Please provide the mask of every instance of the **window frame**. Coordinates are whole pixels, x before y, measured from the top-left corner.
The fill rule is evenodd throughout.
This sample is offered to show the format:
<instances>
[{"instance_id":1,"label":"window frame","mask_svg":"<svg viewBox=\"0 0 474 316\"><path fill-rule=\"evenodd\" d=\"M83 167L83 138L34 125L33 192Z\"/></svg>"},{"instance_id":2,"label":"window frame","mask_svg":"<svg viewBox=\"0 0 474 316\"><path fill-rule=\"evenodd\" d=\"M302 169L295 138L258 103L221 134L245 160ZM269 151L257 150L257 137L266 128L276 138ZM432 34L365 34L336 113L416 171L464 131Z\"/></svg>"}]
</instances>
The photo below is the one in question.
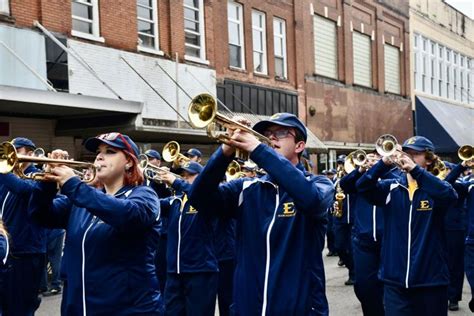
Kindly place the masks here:
<instances>
[{"instance_id":1,"label":"window frame","mask_svg":"<svg viewBox=\"0 0 474 316\"><path fill-rule=\"evenodd\" d=\"M265 12L253 9L252 12L252 42L253 56L252 54L253 62L253 71L258 74L267 75L268 73L267 49L266 30L266 16ZM262 33L261 39L262 51L256 51L254 44L254 32L256 31ZM262 71L256 71L255 57L254 59L255 53L262 54L262 62L263 64ZM258 15L263 20L262 27L256 26L254 23L254 14Z\"/></svg>"},{"instance_id":2,"label":"window frame","mask_svg":"<svg viewBox=\"0 0 474 316\"><path fill-rule=\"evenodd\" d=\"M9 16L10 16L10 0L0 0L0 3L2 3L2 5L0 5L0 9L3 7L7 8L6 9L6 11L4 11L0 10L0 14L0 15Z\"/></svg>"},{"instance_id":3,"label":"window frame","mask_svg":"<svg viewBox=\"0 0 474 316\"><path fill-rule=\"evenodd\" d=\"M183 21L184 34L189 33L194 34L199 36L200 40L200 47L192 44L186 43L186 37L184 41L185 47L190 47L194 49L199 49L199 57L187 55L185 51L184 59L190 61L204 64L209 65L209 61L206 58L206 47L205 43L206 39L205 34L204 6L203 0L198 0L199 9L197 9L198 13L199 21L198 20L199 26L199 33L194 32L196 31L187 30ZM187 8L196 11L196 8L185 4L183 0L183 19L186 20L184 16L184 10Z\"/></svg>"},{"instance_id":4,"label":"window frame","mask_svg":"<svg viewBox=\"0 0 474 316\"><path fill-rule=\"evenodd\" d=\"M288 79L288 67L287 62L288 64L287 51L287 43L286 20L283 19L278 17L273 17L273 26L274 48L274 60L276 60L276 58L283 58L283 72L284 72L282 77L276 75L276 63L274 63L275 73L275 78L286 80ZM276 54L275 43L276 45L276 40L277 38L282 40L282 45L283 55L281 56ZM275 22L280 22L283 26L283 34L277 34L275 30Z\"/></svg>"},{"instance_id":5,"label":"window frame","mask_svg":"<svg viewBox=\"0 0 474 316\"><path fill-rule=\"evenodd\" d=\"M71 29L71 35L82 38L95 41L101 42L105 42L104 38L100 36L100 31L99 0L90 0L90 2L83 0L71 0L71 20L77 20L82 22L91 23L92 25L92 34L79 31ZM72 6L74 2L84 5L91 6L92 8L92 20L78 16L73 15L72 10ZM72 29L72 24L71 27Z\"/></svg>"},{"instance_id":6,"label":"window frame","mask_svg":"<svg viewBox=\"0 0 474 316\"><path fill-rule=\"evenodd\" d=\"M339 72L338 48L338 44L337 23L331 20L317 14L314 14L313 19L313 29L324 29L323 23L327 23L327 24L331 23L331 25L334 29L334 47L332 47L334 50L334 56L330 55L331 52L325 52L324 55L318 54L318 51L323 51L317 47L317 39L319 34L314 30L314 42L313 51L315 60L314 61L314 73L318 75L326 77L337 80L339 79L338 70ZM322 67L318 67L318 63L321 66L320 61L327 62L328 60L327 56L331 56L334 60L335 69L332 74L321 70ZM328 34L326 33L320 33L323 34Z\"/></svg>"},{"instance_id":7,"label":"window frame","mask_svg":"<svg viewBox=\"0 0 474 316\"><path fill-rule=\"evenodd\" d=\"M242 70L246 70L245 55L245 40L244 27L243 4L230 0L227 3L227 13L230 5L231 6L239 7L238 16L239 20L234 19L227 16L228 36L228 44L227 42L228 48L230 45L239 46L241 50L240 59L241 67L231 65L230 60L230 50L229 48L228 62L230 68ZM230 22L238 25L239 33L239 38L241 41L240 46L230 42L230 32L231 28L229 26Z\"/></svg>"},{"instance_id":8,"label":"window frame","mask_svg":"<svg viewBox=\"0 0 474 316\"><path fill-rule=\"evenodd\" d=\"M372 68L373 56L371 39L369 35L359 32L354 30L352 33L352 50L353 50L352 54L353 62L355 59L355 54L354 35L357 34L356 36L360 36L365 37L365 41L366 40L368 39L369 43L369 51L367 52L369 55L369 62L368 64L370 68L369 69L369 74L370 76L369 81L369 85L360 82L356 82L356 78L355 75L356 71L355 66L355 62L353 64L353 80L354 84L360 86L372 89L374 88L374 84L373 80L374 80L372 72Z\"/></svg>"},{"instance_id":9,"label":"window frame","mask_svg":"<svg viewBox=\"0 0 474 316\"><path fill-rule=\"evenodd\" d=\"M137 50L140 51L149 53L156 54L163 56L165 54L160 50L159 35L159 21L158 14L159 16L158 7L158 0L152 0L152 7L145 6L141 4L139 4L139 0L136 0L137 6L137 22L142 21L153 25L153 29L154 35L150 37L150 34L140 33L137 27ZM138 7L145 8L151 10L151 13L153 20L149 20L138 16ZM147 36L154 39L154 43L153 47L144 46L140 43L140 39L139 35Z\"/></svg>"}]
</instances>

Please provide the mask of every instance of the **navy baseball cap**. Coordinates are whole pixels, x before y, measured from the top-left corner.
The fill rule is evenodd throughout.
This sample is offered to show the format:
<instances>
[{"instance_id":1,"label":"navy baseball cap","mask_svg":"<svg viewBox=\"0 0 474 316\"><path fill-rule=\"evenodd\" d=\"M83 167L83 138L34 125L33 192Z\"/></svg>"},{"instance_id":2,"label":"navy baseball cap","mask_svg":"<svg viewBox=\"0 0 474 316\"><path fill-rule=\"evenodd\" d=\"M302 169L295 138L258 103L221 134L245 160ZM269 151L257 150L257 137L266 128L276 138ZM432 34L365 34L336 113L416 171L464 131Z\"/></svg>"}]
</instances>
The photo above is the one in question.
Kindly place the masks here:
<instances>
[{"instance_id":1,"label":"navy baseball cap","mask_svg":"<svg viewBox=\"0 0 474 316\"><path fill-rule=\"evenodd\" d=\"M202 171L203 167L198 163L193 161L188 161L190 162L187 162L179 168L177 170L178 173L181 173L182 171L186 171L191 174L198 174Z\"/></svg>"},{"instance_id":2,"label":"navy baseball cap","mask_svg":"<svg viewBox=\"0 0 474 316\"><path fill-rule=\"evenodd\" d=\"M192 157L196 156L198 157L202 157L202 155L201 151L200 151L196 148L190 148L184 155L187 157Z\"/></svg>"},{"instance_id":3,"label":"navy baseball cap","mask_svg":"<svg viewBox=\"0 0 474 316\"><path fill-rule=\"evenodd\" d=\"M36 146L30 139L22 137L16 137L18 138L14 138L12 141L13 146L17 149L23 147L29 147L35 149L36 149Z\"/></svg>"},{"instance_id":4,"label":"navy baseball cap","mask_svg":"<svg viewBox=\"0 0 474 316\"><path fill-rule=\"evenodd\" d=\"M276 125L295 128L301 132L304 137L305 143L307 139L307 133L305 125L293 114L287 113L277 113L271 116L269 120L263 120L257 123L253 126L253 130L257 131L258 133L263 134L264 132L269 126Z\"/></svg>"},{"instance_id":5,"label":"navy baseball cap","mask_svg":"<svg viewBox=\"0 0 474 316\"><path fill-rule=\"evenodd\" d=\"M327 175L327 171L328 172L325 168L321 173L323 175Z\"/></svg>"},{"instance_id":6,"label":"navy baseball cap","mask_svg":"<svg viewBox=\"0 0 474 316\"><path fill-rule=\"evenodd\" d=\"M339 163L344 163L346 158L346 155L339 155L337 158L336 162Z\"/></svg>"},{"instance_id":7,"label":"navy baseball cap","mask_svg":"<svg viewBox=\"0 0 474 316\"><path fill-rule=\"evenodd\" d=\"M330 168L327 172L327 174L336 174L336 171L333 167L331 170Z\"/></svg>"},{"instance_id":8,"label":"navy baseball cap","mask_svg":"<svg viewBox=\"0 0 474 316\"><path fill-rule=\"evenodd\" d=\"M159 152L155 150L151 149L146 151L145 152L144 154L150 158L154 158L160 160L161 160L161 156Z\"/></svg>"},{"instance_id":9,"label":"navy baseball cap","mask_svg":"<svg viewBox=\"0 0 474 316\"><path fill-rule=\"evenodd\" d=\"M435 151L435 148L433 144L430 140L425 137L421 136L413 136L405 141L402 146L403 150L410 149L421 152L428 151Z\"/></svg>"},{"instance_id":10,"label":"navy baseball cap","mask_svg":"<svg viewBox=\"0 0 474 316\"><path fill-rule=\"evenodd\" d=\"M133 155L137 158L139 155L139 150L137 145L133 142L129 136L116 132L112 132L110 133L102 134L95 137L90 138L85 141L84 145L86 149L92 152L96 152L96 151L100 144L106 144L112 147L118 148L126 151Z\"/></svg>"}]
</instances>

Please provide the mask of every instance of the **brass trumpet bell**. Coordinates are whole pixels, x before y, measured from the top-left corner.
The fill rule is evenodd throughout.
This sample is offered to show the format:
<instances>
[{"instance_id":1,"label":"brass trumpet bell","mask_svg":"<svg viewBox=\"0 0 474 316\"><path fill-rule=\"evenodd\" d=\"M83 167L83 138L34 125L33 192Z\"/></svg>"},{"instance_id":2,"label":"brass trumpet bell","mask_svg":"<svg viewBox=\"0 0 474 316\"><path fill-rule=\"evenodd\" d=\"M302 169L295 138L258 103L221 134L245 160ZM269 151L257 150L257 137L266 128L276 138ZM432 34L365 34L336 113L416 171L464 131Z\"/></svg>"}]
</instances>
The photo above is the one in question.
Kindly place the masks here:
<instances>
[{"instance_id":1,"label":"brass trumpet bell","mask_svg":"<svg viewBox=\"0 0 474 316\"><path fill-rule=\"evenodd\" d=\"M73 169L74 173L80 177L82 181L87 183L91 182L95 179L96 173L99 167L91 163L76 161L61 159L53 159L42 157L22 155L18 154L14 145L9 142L3 142L0 146L0 173L5 174L13 172L19 177L23 179L27 179L39 181L44 181L48 172L39 172L27 175L23 171L21 167L21 163L44 164L54 164L65 165ZM81 176L85 174L84 170L91 170L91 175L86 178L86 177ZM41 154L41 152L39 151L33 154ZM44 157L44 150L43 155Z\"/></svg>"},{"instance_id":2,"label":"brass trumpet bell","mask_svg":"<svg viewBox=\"0 0 474 316\"><path fill-rule=\"evenodd\" d=\"M160 174L164 173L168 173L173 175L177 178L181 179L182 177L174 173L173 173L166 168L160 167L155 166L149 163L149 158L145 155L143 154L138 157L140 166L141 170L142 169L144 177L149 180L152 181L159 183L163 183L162 179L160 175Z\"/></svg>"},{"instance_id":3,"label":"brass trumpet bell","mask_svg":"<svg viewBox=\"0 0 474 316\"><path fill-rule=\"evenodd\" d=\"M217 103L215 98L211 95L207 93L202 93L193 98L188 108L188 116L191 123L195 128L206 128L209 137L223 143L228 143L230 138L226 133L219 132L218 128L240 129L241 130L252 134L262 142L270 146L272 146L271 140L263 135L255 131L249 127L221 114L217 110ZM237 149L237 156L244 160L248 160L248 153L240 153Z\"/></svg>"},{"instance_id":4,"label":"brass trumpet bell","mask_svg":"<svg viewBox=\"0 0 474 316\"><path fill-rule=\"evenodd\" d=\"M180 146L178 142L174 141L171 141L166 144L165 145L162 152L162 158L167 162L173 162L173 167L178 167L185 163L190 161L190 158L187 157L180 153Z\"/></svg>"},{"instance_id":5,"label":"brass trumpet bell","mask_svg":"<svg viewBox=\"0 0 474 316\"><path fill-rule=\"evenodd\" d=\"M351 173L355 168L361 166L365 164L367 160L367 155L364 151L359 149L352 152L348 155L347 156L344 163L344 169L347 174Z\"/></svg>"},{"instance_id":6,"label":"brass trumpet bell","mask_svg":"<svg viewBox=\"0 0 474 316\"><path fill-rule=\"evenodd\" d=\"M432 174L442 180L446 177L449 171L443 161L439 159L436 159L435 163L434 161L434 165L431 171Z\"/></svg>"},{"instance_id":7,"label":"brass trumpet bell","mask_svg":"<svg viewBox=\"0 0 474 316\"><path fill-rule=\"evenodd\" d=\"M245 177L245 173L241 171L241 169L240 165L237 161L233 160L229 165L227 168L226 173L226 180L229 181L244 177Z\"/></svg>"},{"instance_id":8,"label":"brass trumpet bell","mask_svg":"<svg viewBox=\"0 0 474 316\"><path fill-rule=\"evenodd\" d=\"M460 147L458 151L458 156L461 160L466 161L468 161L474 159L474 147L470 145L464 145Z\"/></svg>"},{"instance_id":9,"label":"brass trumpet bell","mask_svg":"<svg viewBox=\"0 0 474 316\"><path fill-rule=\"evenodd\" d=\"M383 157L386 156L390 156L394 154L397 150L397 146L398 142L396 138L392 135L388 134L384 134L377 139L375 146L376 150L379 155Z\"/></svg>"}]
</instances>

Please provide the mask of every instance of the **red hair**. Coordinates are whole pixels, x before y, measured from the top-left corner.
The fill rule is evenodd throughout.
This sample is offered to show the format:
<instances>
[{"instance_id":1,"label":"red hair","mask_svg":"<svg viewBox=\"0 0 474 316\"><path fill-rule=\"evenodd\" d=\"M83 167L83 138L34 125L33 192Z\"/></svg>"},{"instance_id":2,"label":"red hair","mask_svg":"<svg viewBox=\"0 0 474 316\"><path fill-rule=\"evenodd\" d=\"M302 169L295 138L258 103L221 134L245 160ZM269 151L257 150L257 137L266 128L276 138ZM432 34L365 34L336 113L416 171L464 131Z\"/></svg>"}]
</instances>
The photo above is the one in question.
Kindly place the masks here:
<instances>
[{"instance_id":1,"label":"red hair","mask_svg":"<svg viewBox=\"0 0 474 316\"><path fill-rule=\"evenodd\" d=\"M143 184L144 180L144 178L143 174L138 165L138 159L127 151L126 150L122 150L122 151L128 159L132 162L132 167L125 171L124 180L124 185L128 185L137 186Z\"/></svg>"}]
</instances>

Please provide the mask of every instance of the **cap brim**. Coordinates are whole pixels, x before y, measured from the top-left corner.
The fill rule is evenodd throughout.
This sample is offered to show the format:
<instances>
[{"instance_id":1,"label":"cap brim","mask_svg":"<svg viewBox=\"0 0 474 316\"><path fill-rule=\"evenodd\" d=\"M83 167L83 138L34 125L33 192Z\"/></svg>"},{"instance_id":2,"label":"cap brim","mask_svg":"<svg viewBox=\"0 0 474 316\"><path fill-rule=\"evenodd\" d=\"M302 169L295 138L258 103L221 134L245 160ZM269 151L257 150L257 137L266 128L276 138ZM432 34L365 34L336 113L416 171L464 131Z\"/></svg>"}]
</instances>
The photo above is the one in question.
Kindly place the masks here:
<instances>
[{"instance_id":1,"label":"cap brim","mask_svg":"<svg viewBox=\"0 0 474 316\"><path fill-rule=\"evenodd\" d=\"M270 126L273 125L277 125L286 127L290 127L295 128L293 125L280 122L277 121L263 120L257 123L253 126L253 130L261 134Z\"/></svg>"},{"instance_id":2,"label":"cap brim","mask_svg":"<svg viewBox=\"0 0 474 316\"><path fill-rule=\"evenodd\" d=\"M184 171L189 172L187 173L194 174L192 175L199 173L195 171L188 168L182 167L180 169L179 167L176 171L178 174L183 172Z\"/></svg>"},{"instance_id":3,"label":"cap brim","mask_svg":"<svg viewBox=\"0 0 474 316\"><path fill-rule=\"evenodd\" d=\"M428 149L423 147L412 145L407 145L402 147L402 150L411 149L419 152L423 152L428 150Z\"/></svg>"},{"instance_id":4,"label":"cap brim","mask_svg":"<svg viewBox=\"0 0 474 316\"><path fill-rule=\"evenodd\" d=\"M85 141L84 146L88 151L93 152L95 153L97 150L100 144L106 144L112 147L122 149L121 147L117 147L113 142L106 140L100 139L93 137L91 138L90 138Z\"/></svg>"}]
</instances>

